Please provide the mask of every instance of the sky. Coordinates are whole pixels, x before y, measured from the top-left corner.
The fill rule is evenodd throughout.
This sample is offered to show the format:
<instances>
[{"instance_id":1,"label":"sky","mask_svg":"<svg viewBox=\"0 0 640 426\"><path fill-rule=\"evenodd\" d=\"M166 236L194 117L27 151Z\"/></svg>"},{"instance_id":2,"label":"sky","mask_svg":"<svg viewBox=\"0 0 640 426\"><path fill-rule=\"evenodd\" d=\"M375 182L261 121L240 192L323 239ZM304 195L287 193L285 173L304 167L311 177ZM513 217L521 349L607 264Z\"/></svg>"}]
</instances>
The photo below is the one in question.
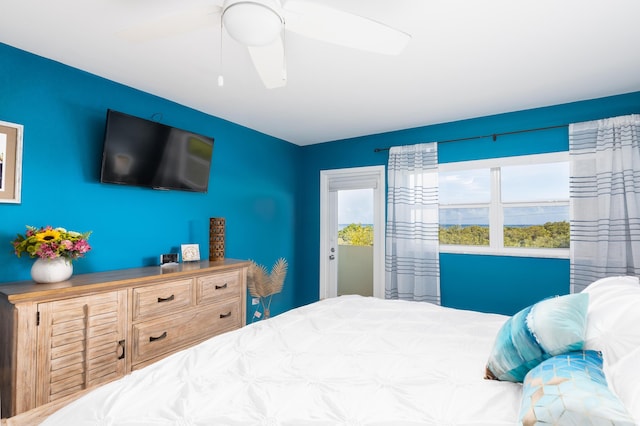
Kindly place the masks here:
<instances>
[{"instance_id":1,"label":"sky","mask_svg":"<svg viewBox=\"0 0 640 426\"><path fill-rule=\"evenodd\" d=\"M344 224L357 223L364 224L373 224L373 189L362 189L360 190L342 190L338 191L338 224Z\"/></svg>"},{"instance_id":2,"label":"sky","mask_svg":"<svg viewBox=\"0 0 640 426\"><path fill-rule=\"evenodd\" d=\"M569 200L569 167L568 162L517 166L501 167L502 179L502 201L509 202L551 200ZM439 201L444 204L489 202L491 187L489 168L472 170L445 172L439 173Z\"/></svg>"},{"instance_id":3,"label":"sky","mask_svg":"<svg viewBox=\"0 0 640 426\"><path fill-rule=\"evenodd\" d=\"M569 200L569 170L568 163L550 163L522 166L502 167L502 200L508 202L551 200ZM439 194L441 203L470 203L477 202L484 203L489 202L490 178L488 169L439 173ZM342 190L338 192L338 224L356 223L373 224L373 189L363 189L361 190ZM515 225L542 224L546 222L568 220L568 206L516 207L505 210L505 225ZM488 224L488 209L454 209L441 213L441 223L446 224Z\"/></svg>"},{"instance_id":4,"label":"sky","mask_svg":"<svg viewBox=\"0 0 640 426\"><path fill-rule=\"evenodd\" d=\"M568 162L511 166L500 167L501 179L501 199L504 203L518 202L567 201L566 205L544 205L525 207L504 207L504 225L536 225L550 222L567 221L569 217L569 167ZM489 168L483 169L446 172L439 173L439 200L441 205L467 203L488 203L490 199L491 178ZM464 208L441 209L440 223L444 225L489 225L489 208Z\"/></svg>"}]
</instances>

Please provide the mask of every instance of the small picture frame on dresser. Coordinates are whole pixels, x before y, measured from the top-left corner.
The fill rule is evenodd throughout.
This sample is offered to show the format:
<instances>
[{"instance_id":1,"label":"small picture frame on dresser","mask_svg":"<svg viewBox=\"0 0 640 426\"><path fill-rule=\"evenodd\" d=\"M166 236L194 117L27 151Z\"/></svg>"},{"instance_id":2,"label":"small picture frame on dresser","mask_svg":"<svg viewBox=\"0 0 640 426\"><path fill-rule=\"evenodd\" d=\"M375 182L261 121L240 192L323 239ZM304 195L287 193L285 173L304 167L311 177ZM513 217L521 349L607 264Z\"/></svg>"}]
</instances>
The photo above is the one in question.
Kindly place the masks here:
<instances>
[{"instance_id":1,"label":"small picture frame on dresser","mask_svg":"<svg viewBox=\"0 0 640 426\"><path fill-rule=\"evenodd\" d=\"M198 244L182 244L181 247L182 262L192 262L200 260L200 253Z\"/></svg>"},{"instance_id":2,"label":"small picture frame on dresser","mask_svg":"<svg viewBox=\"0 0 640 426\"><path fill-rule=\"evenodd\" d=\"M167 266L174 265L178 264L178 254L176 253L171 253L167 254L161 254L160 257L160 265L163 266Z\"/></svg>"}]
</instances>

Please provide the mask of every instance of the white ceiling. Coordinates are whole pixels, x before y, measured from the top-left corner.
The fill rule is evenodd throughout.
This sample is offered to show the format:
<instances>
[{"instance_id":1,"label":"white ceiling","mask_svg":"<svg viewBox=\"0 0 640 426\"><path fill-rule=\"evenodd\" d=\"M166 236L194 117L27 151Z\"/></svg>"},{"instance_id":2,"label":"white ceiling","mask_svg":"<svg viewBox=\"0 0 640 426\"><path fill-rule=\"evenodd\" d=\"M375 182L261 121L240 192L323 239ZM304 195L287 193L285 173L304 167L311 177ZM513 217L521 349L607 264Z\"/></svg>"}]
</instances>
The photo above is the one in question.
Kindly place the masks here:
<instances>
[{"instance_id":1,"label":"white ceiling","mask_svg":"<svg viewBox=\"0 0 640 426\"><path fill-rule=\"evenodd\" d=\"M310 0L383 22L413 36L406 49L398 56L379 55L327 44L287 32L286 40L287 86L277 89L265 90L244 48L225 34L222 42L224 87L218 87L220 40L220 28L214 22L208 26L176 35L136 43L122 36L122 31L162 18L221 4L218 0L3 0L0 15L0 42L40 55L299 145L303 145L618 94L640 91L640 0Z\"/></svg>"}]
</instances>

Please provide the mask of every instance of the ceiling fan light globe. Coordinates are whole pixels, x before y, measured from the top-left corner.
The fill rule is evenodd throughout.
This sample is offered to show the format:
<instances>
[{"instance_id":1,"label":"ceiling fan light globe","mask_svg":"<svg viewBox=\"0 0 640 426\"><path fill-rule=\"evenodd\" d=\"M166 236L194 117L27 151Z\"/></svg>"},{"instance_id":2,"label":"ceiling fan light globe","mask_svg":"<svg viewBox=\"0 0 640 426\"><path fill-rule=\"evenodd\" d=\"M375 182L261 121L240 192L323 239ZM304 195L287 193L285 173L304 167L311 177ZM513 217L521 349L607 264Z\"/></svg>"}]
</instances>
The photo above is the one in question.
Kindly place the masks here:
<instances>
[{"instance_id":1,"label":"ceiling fan light globe","mask_svg":"<svg viewBox=\"0 0 640 426\"><path fill-rule=\"evenodd\" d=\"M247 1L239 1L227 5L223 11L222 20L223 25L229 35L237 41L248 46L262 46L270 44L278 38L282 31L283 20L279 14L272 8L262 3Z\"/></svg>"}]
</instances>

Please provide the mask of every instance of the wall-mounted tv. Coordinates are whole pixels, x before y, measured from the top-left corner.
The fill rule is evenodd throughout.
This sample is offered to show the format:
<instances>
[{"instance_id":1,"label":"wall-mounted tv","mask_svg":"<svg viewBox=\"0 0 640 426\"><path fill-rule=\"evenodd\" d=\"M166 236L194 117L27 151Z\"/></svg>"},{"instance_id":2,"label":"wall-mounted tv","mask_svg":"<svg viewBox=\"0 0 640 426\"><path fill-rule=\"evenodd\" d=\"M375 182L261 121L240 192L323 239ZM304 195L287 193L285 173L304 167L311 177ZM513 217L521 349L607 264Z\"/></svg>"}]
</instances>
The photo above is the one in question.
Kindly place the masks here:
<instances>
[{"instance_id":1,"label":"wall-mounted tv","mask_svg":"<svg viewBox=\"0 0 640 426\"><path fill-rule=\"evenodd\" d=\"M103 183L108 183L148 187L156 189L165 189L198 192L207 192L208 188L214 139L209 137L119 112L109 109L107 113L100 180Z\"/></svg>"}]
</instances>

